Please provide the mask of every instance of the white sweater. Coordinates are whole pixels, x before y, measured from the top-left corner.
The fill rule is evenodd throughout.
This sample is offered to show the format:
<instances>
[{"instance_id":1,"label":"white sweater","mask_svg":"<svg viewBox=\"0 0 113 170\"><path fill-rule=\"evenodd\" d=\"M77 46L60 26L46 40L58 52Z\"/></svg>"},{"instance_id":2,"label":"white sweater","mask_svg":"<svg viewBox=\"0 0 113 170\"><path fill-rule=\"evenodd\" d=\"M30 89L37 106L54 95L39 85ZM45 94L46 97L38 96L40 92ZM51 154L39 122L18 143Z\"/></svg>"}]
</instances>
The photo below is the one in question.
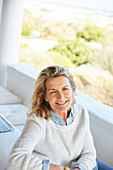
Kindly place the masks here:
<instances>
[{"instance_id":1,"label":"white sweater","mask_svg":"<svg viewBox=\"0 0 113 170\"><path fill-rule=\"evenodd\" d=\"M54 163L63 166L67 166L71 169L71 162L73 161L81 163L85 166L87 170L92 170L96 164L95 160L96 158L96 154L95 150L91 133L89 127L89 117L87 111L79 105L75 104L74 108L75 116L73 123L67 126L62 126L58 125L51 120L52 119L47 120L39 118L35 115L35 114L29 117L27 121L23 131L20 137L17 141L13 148L11 153L10 154L8 163L7 168L7 170L41 170L43 169L43 165L42 160L46 160L44 159L50 160L50 163Z\"/></svg>"}]
</instances>

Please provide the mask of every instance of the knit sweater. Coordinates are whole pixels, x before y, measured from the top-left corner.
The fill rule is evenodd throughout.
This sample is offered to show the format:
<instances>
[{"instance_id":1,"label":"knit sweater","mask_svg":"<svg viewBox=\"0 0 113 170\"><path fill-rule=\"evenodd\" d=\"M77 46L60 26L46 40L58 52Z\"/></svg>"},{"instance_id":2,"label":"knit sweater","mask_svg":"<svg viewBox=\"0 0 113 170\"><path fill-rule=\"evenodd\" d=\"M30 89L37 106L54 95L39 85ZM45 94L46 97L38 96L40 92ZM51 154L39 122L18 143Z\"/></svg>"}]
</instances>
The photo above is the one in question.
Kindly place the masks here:
<instances>
[{"instance_id":1,"label":"knit sweater","mask_svg":"<svg viewBox=\"0 0 113 170\"><path fill-rule=\"evenodd\" d=\"M76 162L83 164L86 168L87 170L91 170L95 167L96 163L95 161L96 157L96 154L94 146L92 137L89 126L89 117L87 112L84 108L79 105L75 104L74 107L75 118L74 120L70 125L66 126L61 126L52 121L51 118L48 120L37 117L35 114L29 117L26 123L23 131L21 135L14 146L10 154L8 163L7 168L7 170L15 170L15 166L17 170L42 170L43 168L43 161L41 160L50 160L50 163L52 163L66 167L66 166L70 168L71 170L71 163L75 161Z\"/></svg>"}]
</instances>

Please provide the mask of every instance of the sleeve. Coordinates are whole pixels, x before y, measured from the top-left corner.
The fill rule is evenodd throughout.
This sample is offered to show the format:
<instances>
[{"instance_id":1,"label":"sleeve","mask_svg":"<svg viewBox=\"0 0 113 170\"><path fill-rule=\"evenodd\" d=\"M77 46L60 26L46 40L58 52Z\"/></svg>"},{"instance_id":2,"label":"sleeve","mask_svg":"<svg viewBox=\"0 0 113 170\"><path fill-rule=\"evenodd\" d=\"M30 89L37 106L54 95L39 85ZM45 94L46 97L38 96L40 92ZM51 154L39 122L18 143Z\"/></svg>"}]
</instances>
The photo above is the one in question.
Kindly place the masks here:
<instances>
[{"instance_id":1,"label":"sleeve","mask_svg":"<svg viewBox=\"0 0 113 170\"><path fill-rule=\"evenodd\" d=\"M85 166L83 164L76 162L72 162L72 169L77 168L79 168L81 170L87 170Z\"/></svg>"},{"instance_id":2,"label":"sleeve","mask_svg":"<svg viewBox=\"0 0 113 170\"><path fill-rule=\"evenodd\" d=\"M43 170L49 170L49 165L50 161L48 160L43 160Z\"/></svg>"},{"instance_id":3,"label":"sleeve","mask_svg":"<svg viewBox=\"0 0 113 170\"><path fill-rule=\"evenodd\" d=\"M41 124L39 120L39 122L37 122L34 120L28 118L28 119L25 126L23 131L21 135L15 144L9 156L7 167L7 170L15 170L15 168L19 170L42 170L43 168L43 161L41 160L37 157L32 154L33 150L37 143L41 140L43 132L43 129Z\"/></svg>"},{"instance_id":4,"label":"sleeve","mask_svg":"<svg viewBox=\"0 0 113 170\"><path fill-rule=\"evenodd\" d=\"M82 151L78 159L77 164L78 162L81 167L80 169L83 170L89 170L93 169L96 165L96 152L93 141L93 138L90 130L89 117L87 110L84 109L84 111L85 121L82 123L86 123L86 128L85 132L84 143ZM83 115L81 119L83 120ZM83 168L82 166L83 164Z\"/></svg>"}]
</instances>

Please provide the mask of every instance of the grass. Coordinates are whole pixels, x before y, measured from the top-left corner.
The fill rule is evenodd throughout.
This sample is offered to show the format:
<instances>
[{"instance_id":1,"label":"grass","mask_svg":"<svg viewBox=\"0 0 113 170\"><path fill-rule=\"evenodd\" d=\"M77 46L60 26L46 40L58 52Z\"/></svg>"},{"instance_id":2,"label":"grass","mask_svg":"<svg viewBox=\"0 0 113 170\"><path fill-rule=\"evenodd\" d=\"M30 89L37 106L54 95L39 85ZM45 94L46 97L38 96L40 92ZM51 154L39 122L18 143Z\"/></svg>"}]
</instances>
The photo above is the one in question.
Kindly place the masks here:
<instances>
[{"instance_id":1,"label":"grass","mask_svg":"<svg viewBox=\"0 0 113 170\"><path fill-rule=\"evenodd\" d=\"M53 61L53 65L56 65L61 66L68 69L68 70L72 70L70 69L75 68L75 66L70 60L70 59L65 57L65 56L53 51L49 51L47 52L49 55L49 57L50 55Z\"/></svg>"},{"instance_id":2,"label":"grass","mask_svg":"<svg viewBox=\"0 0 113 170\"><path fill-rule=\"evenodd\" d=\"M101 69L109 71L112 75L113 73L113 47L111 46L106 46L101 49L99 50L92 51L92 53L90 53L89 58L90 62L93 66L97 66L103 68Z\"/></svg>"},{"instance_id":3,"label":"grass","mask_svg":"<svg viewBox=\"0 0 113 170\"><path fill-rule=\"evenodd\" d=\"M50 65L58 65L66 68L70 70L75 67L68 58L64 58L66 57L55 52L49 52L49 51L45 53L41 53L41 52L34 51L31 49L27 47L26 48L26 44L25 46L21 46L20 51L20 55L19 59L21 59L18 61L22 62L26 62L26 63L31 65L36 68L41 70L42 69Z\"/></svg>"}]
</instances>

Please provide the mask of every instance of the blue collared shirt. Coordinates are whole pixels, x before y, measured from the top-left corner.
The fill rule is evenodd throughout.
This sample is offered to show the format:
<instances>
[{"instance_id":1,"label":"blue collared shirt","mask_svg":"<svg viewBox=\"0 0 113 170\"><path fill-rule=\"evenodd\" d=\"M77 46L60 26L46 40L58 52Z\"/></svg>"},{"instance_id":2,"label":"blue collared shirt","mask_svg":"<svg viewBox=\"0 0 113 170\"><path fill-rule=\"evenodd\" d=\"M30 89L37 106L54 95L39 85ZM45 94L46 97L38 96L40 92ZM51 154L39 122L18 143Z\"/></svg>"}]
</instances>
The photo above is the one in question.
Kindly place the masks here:
<instances>
[{"instance_id":1,"label":"blue collared shirt","mask_svg":"<svg viewBox=\"0 0 113 170\"><path fill-rule=\"evenodd\" d=\"M58 116L51 110L51 117L52 121L53 121L57 124L63 126L70 125L74 120L74 115L72 111L70 112L69 116L66 121L66 123Z\"/></svg>"},{"instance_id":2,"label":"blue collared shirt","mask_svg":"<svg viewBox=\"0 0 113 170\"><path fill-rule=\"evenodd\" d=\"M73 108L71 108L71 111L68 118L67 117L66 123L58 116L51 110L51 117L52 121L53 121L57 124L63 126L67 126L71 124L74 120L75 116L73 110ZM86 170L85 166L83 164L76 162L72 162L72 169L73 169L77 167L81 169L79 170ZM49 170L49 160L43 160L43 170Z\"/></svg>"}]
</instances>

